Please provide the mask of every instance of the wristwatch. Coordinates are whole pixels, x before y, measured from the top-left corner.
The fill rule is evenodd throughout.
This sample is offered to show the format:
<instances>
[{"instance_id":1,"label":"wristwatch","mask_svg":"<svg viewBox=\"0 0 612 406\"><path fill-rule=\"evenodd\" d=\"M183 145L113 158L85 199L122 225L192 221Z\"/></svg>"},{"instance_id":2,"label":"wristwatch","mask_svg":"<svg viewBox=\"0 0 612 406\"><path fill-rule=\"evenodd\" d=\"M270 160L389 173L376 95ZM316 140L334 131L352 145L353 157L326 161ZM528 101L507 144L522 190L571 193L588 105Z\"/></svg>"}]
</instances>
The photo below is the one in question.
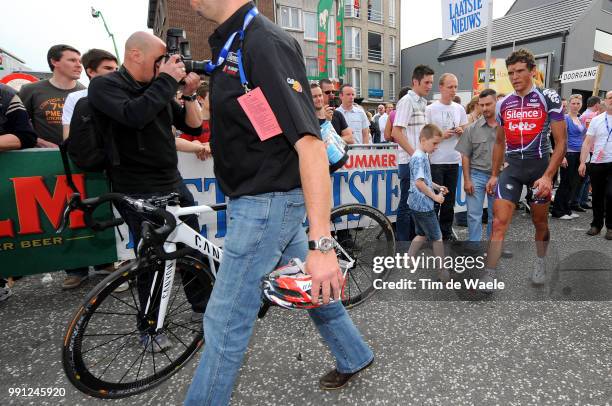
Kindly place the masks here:
<instances>
[{"instance_id":1,"label":"wristwatch","mask_svg":"<svg viewBox=\"0 0 612 406\"><path fill-rule=\"evenodd\" d=\"M318 240L308 240L308 246L309 250L318 250L322 252L322 253L326 253L334 249L334 240L330 237L323 236Z\"/></svg>"},{"instance_id":2,"label":"wristwatch","mask_svg":"<svg viewBox=\"0 0 612 406\"><path fill-rule=\"evenodd\" d=\"M194 93L194 94L190 96L184 95L181 96L181 100L185 101L190 102L196 101L197 96L198 95Z\"/></svg>"}]
</instances>

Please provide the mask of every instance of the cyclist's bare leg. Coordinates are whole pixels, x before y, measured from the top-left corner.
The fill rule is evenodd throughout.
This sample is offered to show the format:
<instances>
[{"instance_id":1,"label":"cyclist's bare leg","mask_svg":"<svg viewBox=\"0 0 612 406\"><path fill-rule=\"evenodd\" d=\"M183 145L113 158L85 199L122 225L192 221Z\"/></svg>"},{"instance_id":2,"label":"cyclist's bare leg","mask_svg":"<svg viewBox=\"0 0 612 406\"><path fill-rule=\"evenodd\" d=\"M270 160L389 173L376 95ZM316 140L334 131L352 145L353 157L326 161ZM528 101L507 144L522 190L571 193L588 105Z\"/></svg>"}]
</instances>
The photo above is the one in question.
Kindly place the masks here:
<instances>
[{"instance_id":1,"label":"cyclist's bare leg","mask_svg":"<svg viewBox=\"0 0 612 406\"><path fill-rule=\"evenodd\" d=\"M502 247L506 232L509 227L515 208L515 204L511 201L503 199L497 199L494 201L493 212L494 217L491 236L487 254L487 269L495 269L499 261L502 251Z\"/></svg>"},{"instance_id":2,"label":"cyclist's bare leg","mask_svg":"<svg viewBox=\"0 0 612 406\"><path fill-rule=\"evenodd\" d=\"M548 226L548 216L550 203L542 204L533 203L531 206L532 221L535 227L535 236L537 256L541 258L546 256L546 254L550 238L550 234Z\"/></svg>"}]
</instances>

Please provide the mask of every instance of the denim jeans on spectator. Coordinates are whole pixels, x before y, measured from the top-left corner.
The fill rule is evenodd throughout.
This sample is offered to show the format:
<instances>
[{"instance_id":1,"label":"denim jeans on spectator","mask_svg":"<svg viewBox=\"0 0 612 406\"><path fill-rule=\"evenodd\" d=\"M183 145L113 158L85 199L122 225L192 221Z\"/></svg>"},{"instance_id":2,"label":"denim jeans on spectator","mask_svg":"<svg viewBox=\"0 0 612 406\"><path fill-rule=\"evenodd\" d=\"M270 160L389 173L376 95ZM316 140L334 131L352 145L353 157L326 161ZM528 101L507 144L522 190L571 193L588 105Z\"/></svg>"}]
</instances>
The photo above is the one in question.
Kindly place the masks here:
<instances>
[{"instance_id":1,"label":"denim jeans on spectator","mask_svg":"<svg viewBox=\"0 0 612 406\"><path fill-rule=\"evenodd\" d=\"M396 239L399 241L412 241L415 235L415 230L407 201L410 187L410 173L409 164L398 164L398 172L400 183L400 199L397 211L396 224Z\"/></svg>"},{"instance_id":2,"label":"denim jeans on spectator","mask_svg":"<svg viewBox=\"0 0 612 406\"><path fill-rule=\"evenodd\" d=\"M441 186L446 186L449 192L445 197L444 203L441 205L435 202L434 211L439 212L439 218L440 228L444 239L451 237L453 233L452 228L454 217L454 209L459 170L459 164L432 164L431 169L432 181Z\"/></svg>"},{"instance_id":3,"label":"denim jeans on spectator","mask_svg":"<svg viewBox=\"0 0 612 406\"><path fill-rule=\"evenodd\" d=\"M291 258L305 259L307 252L307 236L303 223L305 211L302 189L295 189L288 192L267 193L230 199L228 206L228 227L224 245L224 255L204 318L205 347L185 401L186 406L221 406L229 403L233 387L249 342L261 303L261 279L279 265L287 264ZM373 358L373 354L352 322L340 301L308 311L309 315L335 358L338 371L345 373L355 372L369 363ZM279 331L277 341L289 340L292 335ZM280 375L274 379L282 380L288 378ZM301 379L297 373L294 379Z\"/></svg>"},{"instance_id":4,"label":"denim jeans on spectator","mask_svg":"<svg viewBox=\"0 0 612 406\"><path fill-rule=\"evenodd\" d=\"M588 175L581 179L581 181L575 193L572 198L571 206L573 207L581 205L587 205L589 196L589 189L591 184L590 177Z\"/></svg>"},{"instance_id":5,"label":"denim jeans on spectator","mask_svg":"<svg viewBox=\"0 0 612 406\"><path fill-rule=\"evenodd\" d=\"M468 241L477 242L482 241L482 220L484 200L486 196L488 205L487 240L489 240L492 228L493 214L493 208L494 196L486 194L486 185L490 177L489 173L475 169L471 169L470 174L474 189L473 195L466 195L467 216L468 230Z\"/></svg>"},{"instance_id":6,"label":"denim jeans on spectator","mask_svg":"<svg viewBox=\"0 0 612 406\"><path fill-rule=\"evenodd\" d=\"M148 327L145 315L142 312L146 307L147 302L151 289L155 268L152 266L149 272L141 273L137 279L137 284L141 313L138 316L138 327L140 331L145 331ZM134 251L136 252L141 236L141 226L146 217L142 214L125 207L116 207L128 226L133 237L134 245ZM205 309L207 296L209 292L202 289L201 285L194 283L187 284L187 278L182 278L186 295L194 311L203 312ZM164 192L155 192L143 194L127 194L134 199L147 199L167 195L174 192L179 194L181 207L185 207L194 206L194 200L192 195L183 183L177 189ZM180 217L188 226L195 230L199 230L199 226L197 216L192 215ZM153 299L153 303L150 308L156 308L159 297ZM161 284L163 277L158 277L157 284ZM159 266L159 270L163 273L163 266ZM156 314L149 316L156 317Z\"/></svg>"}]
</instances>

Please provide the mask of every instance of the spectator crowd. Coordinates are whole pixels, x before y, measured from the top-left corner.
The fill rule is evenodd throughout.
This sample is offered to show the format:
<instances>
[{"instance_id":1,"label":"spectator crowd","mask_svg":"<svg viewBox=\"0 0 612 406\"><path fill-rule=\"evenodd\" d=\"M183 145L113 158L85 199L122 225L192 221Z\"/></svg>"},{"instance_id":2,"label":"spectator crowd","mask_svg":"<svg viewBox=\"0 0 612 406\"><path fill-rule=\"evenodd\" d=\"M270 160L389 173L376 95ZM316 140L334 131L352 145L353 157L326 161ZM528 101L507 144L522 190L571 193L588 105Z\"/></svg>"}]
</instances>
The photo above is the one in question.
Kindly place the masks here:
<instances>
[{"instance_id":1,"label":"spectator crowd","mask_svg":"<svg viewBox=\"0 0 612 406\"><path fill-rule=\"evenodd\" d=\"M452 227L456 218L454 211L458 180L463 176L463 188L466 194L468 240L474 242L490 239L493 223L494 194L487 193L487 184L492 172L494 146L497 135L499 105L507 96L488 89L473 97L463 108L457 95L458 79L451 73L442 73L434 84L434 71L425 65L419 65L413 72L411 86L400 90L397 106L391 103L377 105L376 110L366 111L350 82L339 85L328 79L322 79L310 88L317 117L321 125L327 121L347 145L383 144L393 142L398 145L398 174L400 182L400 200L397 212L397 238L401 241L411 241L423 233L423 221L415 221L415 197L422 194L430 199L440 235L430 229L434 217L427 217L427 238L444 241L457 239ZM49 48L47 59L52 74L51 78L23 86L19 92L0 84L0 151L30 148L55 148L68 138L75 105L80 99L88 96L88 89L78 81L83 71L90 80L117 71L119 67L116 56L102 49L91 49L83 55L73 47L60 44ZM591 209L593 218L587 235L596 236L606 227L605 239L612 240L612 144L610 137L612 126L612 92L608 92L604 100L592 95L584 102L580 94L571 95L568 101L562 100L563 115L567 139L560 168L554 173L553 182L557 187L550 208L552 218L569 222ZM208 83L200 80L194 97L201 130L189 133L173 127L177 151L192 153L202 160L210 158L210 121ZM88 267L67 270L62 289L72 289L81 285L88 277ZM189 97L184 97L182 85L174 99L183 109ZM113 263L95 266L96 273L108 273L114 269ZM2 299L11 294L7 281L2 279ZM436 85L439 99L434 101L426 99ZM534 201L532 188L527 187L526 198L528 204ZM425 172L430 176L421 182L412 178ZM419 170L410 166L414 156L418 156ZM425 156L429 165L428 172L423 169ZM486 225L483 236L482 222ZM551 134L551 144L556 147Z\"/></svg>"}]
</instances>

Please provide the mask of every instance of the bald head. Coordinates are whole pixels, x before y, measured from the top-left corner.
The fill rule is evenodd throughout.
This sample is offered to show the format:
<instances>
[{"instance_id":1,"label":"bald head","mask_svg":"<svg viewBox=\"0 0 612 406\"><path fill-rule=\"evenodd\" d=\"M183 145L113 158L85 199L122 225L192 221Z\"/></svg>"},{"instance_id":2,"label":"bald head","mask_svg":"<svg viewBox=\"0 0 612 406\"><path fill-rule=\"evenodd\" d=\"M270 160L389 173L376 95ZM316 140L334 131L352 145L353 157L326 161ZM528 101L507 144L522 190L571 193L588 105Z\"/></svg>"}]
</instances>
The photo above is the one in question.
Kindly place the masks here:
<instances>
[{"instance_id":1,"label":"bald head","mask_svg":"<svg viewBox=\"0 0 612 406\"><path fill-rule=\"evenodd\" d=\"M159 38L150 33L139 31L132 34L127 40L125 46L126 60L128 57L128 53L133 50L138 50L144 53L150 52L156 46L163 45L165 48L165 43Z\"/></svg>"},{"instance_id":2,"label":"bald head","mask_svg":"<svg viewBox=\"0 0 612 406\"><path fill-rule=\"evenodd\" d=\"M166 52L166 44L159 38L150 33L139 31L132 34L127 40L125 45L124 66L136 80L143 82L149 82L155 77L156 71L156 66L161 58Z\"/></svg>"}]
</instances>

